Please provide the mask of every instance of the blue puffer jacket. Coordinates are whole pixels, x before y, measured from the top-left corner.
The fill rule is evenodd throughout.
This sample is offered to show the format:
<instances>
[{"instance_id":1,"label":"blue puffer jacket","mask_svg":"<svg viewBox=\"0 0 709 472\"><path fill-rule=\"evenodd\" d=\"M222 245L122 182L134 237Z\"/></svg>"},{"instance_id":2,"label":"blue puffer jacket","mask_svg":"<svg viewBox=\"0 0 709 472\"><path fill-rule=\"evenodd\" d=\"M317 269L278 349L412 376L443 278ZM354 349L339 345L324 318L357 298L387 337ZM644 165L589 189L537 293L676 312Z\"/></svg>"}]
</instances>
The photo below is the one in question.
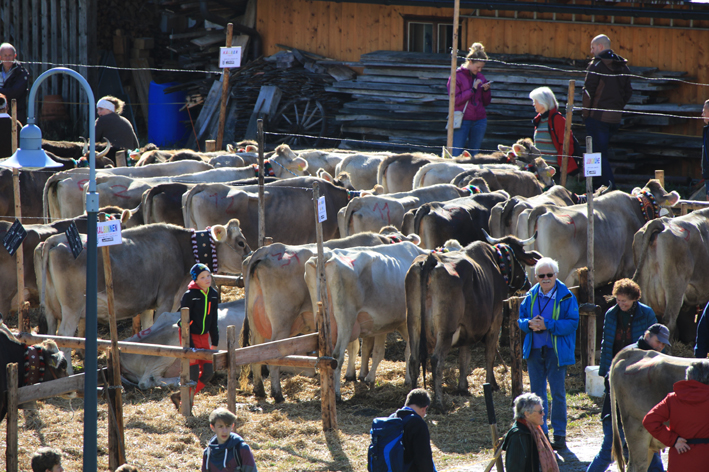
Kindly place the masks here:
<instances>
[{"instance_id":1,"label":"blue puffer jacket","mask_svg":"<svg viewBox=\"0 0 709 472\"><path fill-rule=\"evenodd\" d=\"M603 331L603 336L601 344L601 355L598 375L603 377L609 372L613 357L613 347L615 340L618 318L619 307L616 305L606 312L604 320ZM651 326L657 322L657 318L653 310L647 305L637 302L637 306L633 317L630 321L632 327L631 340L637 340Z\"/></svg>"},{"instance_id":2,"label":"blue puffer jacket","mask_svg":"<svg viewBox=\"0 0 709 472\"><path fill-rule=\"evenodd\" d=\"M556 280L556 297L554 304L552 320L545 320L546 328L552 336L552 342L560 366L575 364L575 348L576 332L579 321L578 303L575 297L562 282ZM537 313L532 313L534 304L541 288L537 283L527 294L520 307L518 324L525 333L531 333L529 322ZM523 358L528 360L532 346L532 335L525 336L523 347Z\"/></svg>"}]
</instances>

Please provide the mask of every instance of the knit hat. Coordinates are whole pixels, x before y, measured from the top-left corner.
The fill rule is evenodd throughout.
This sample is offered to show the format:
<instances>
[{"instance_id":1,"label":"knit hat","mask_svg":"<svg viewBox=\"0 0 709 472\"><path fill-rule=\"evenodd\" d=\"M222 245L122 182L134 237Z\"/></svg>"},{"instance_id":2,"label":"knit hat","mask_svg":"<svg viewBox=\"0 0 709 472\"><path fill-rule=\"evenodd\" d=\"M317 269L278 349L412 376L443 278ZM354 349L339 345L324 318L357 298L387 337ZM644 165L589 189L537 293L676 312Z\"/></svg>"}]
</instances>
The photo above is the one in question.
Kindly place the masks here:
<instances>
[{"instance_id":1,"label":"knit hat","mask_svg":"<svg viewBox=\"0 0 709 472\"><path fill-rule=\"evenodd\" d=\"M200 263L196 263L190 270L190 274L194 282L195 281L196 281L200 273L204 271L207 271L211 273L209 267L204 264Z\"/></svg>"}]
</instances>

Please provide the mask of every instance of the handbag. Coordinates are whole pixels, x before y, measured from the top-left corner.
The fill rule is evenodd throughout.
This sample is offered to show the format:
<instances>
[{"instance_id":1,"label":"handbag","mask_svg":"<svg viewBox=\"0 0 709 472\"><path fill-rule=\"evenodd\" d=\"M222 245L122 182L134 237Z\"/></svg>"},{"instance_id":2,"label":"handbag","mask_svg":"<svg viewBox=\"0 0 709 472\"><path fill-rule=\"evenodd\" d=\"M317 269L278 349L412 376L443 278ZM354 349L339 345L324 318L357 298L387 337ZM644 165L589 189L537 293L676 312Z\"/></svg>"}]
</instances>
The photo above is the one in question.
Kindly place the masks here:
<instances>
[{"instance_id":1,"label":"handbag","mask_svg":"<svg viewBox=\"0 0 709 472\"><path fill-rule=\"evenodd\" d=\"M454 129L459 129L462 125L463 117L468 105L469 101L465 104L463 111L454 111L454 120L453 125L454 123ZM448 126L449 120L446 125L446 129L448 129Z\"/></svg>"}]
</instances>

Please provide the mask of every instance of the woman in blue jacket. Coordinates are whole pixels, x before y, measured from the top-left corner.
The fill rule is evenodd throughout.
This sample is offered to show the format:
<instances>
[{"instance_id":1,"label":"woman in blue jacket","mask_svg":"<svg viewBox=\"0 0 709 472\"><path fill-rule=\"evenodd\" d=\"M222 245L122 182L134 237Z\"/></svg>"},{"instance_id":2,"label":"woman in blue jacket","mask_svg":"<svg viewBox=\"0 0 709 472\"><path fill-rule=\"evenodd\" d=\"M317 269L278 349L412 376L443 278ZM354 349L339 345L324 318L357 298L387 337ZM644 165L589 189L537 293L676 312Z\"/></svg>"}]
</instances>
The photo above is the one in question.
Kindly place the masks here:
<instances>
[{"instance_id":1,"label":"woman in blue jacket","mask_svg":"<svg viewBox=\"0 0 709 472\"><path fill-rule=\"evenodd\" d=\"M538 282L527 294L521 305L518 324L526 334L523 346L523 358L527 360L527 365L531 391L543 399L545 416L542 426L544 433L548 435L547 418L549 414L547 395L547 380L552 397L551 426L554 432L553 449L564 449L567 423L567 413L565 389L566 366L575 364L575 341L579 318L577 299L563 283L557 280L559 268L556 260L543 256L535 266L535 276Z\"/></svg>"}]
</instances>

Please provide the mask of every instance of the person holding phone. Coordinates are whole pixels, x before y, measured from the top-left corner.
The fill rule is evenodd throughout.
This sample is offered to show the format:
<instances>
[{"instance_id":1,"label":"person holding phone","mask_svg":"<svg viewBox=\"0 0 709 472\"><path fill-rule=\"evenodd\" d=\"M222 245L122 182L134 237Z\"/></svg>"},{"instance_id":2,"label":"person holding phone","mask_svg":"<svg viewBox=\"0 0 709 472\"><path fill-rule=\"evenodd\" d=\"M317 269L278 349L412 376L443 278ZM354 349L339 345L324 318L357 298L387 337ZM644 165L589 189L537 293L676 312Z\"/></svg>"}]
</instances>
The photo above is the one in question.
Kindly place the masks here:
<instances>
[{"instance_id":1,"label":"person holding phone","mask_svg":"<svg viewBox=\"0 0 709 472\"><path fill-rule=\"evenodd\" d=\"M547 418L549 414L547 395L547 380L552 397L551 416L551 424L554 434L553 449L566 449L565 441L567 421L567 412L565 390L566 367L575 364L575 342L579 319L578 303L575 297L562 282L557 279L559 269L557 261L548 257L543 257L535 264L535 276L538 282L528 292L520 307L518 325L526 334L523 346L523 357L527 362L531 391L543 399L544 407L544 421L542 427L544 433L548 436Z\"/></svg>"}]
</instances>

